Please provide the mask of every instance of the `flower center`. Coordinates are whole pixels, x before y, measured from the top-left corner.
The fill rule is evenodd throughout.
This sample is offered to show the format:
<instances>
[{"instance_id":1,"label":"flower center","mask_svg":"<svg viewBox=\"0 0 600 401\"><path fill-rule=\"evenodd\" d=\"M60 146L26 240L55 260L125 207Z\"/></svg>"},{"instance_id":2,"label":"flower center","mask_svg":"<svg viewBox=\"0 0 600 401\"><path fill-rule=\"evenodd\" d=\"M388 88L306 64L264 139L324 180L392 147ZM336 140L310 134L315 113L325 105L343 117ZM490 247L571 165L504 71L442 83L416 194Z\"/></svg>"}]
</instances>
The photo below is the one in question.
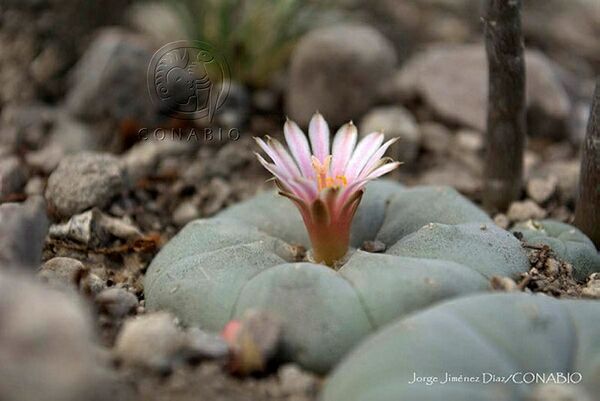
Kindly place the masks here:
<instances>
[{"instance_id":1,"label":"flower center","mask_svg":"<svg viewBox=\"0 0 600 401\"><path fill-rule=\"evenodd\" d=\"M312 156L312 165L316 175L318 190L321 191L326 188L343 187L347 185L347 178L343 175L337 175L334 177L330 175L330 167L332 156L328 155L325 160L322 164L316 157Z\"/></svg>"}]
</instances>

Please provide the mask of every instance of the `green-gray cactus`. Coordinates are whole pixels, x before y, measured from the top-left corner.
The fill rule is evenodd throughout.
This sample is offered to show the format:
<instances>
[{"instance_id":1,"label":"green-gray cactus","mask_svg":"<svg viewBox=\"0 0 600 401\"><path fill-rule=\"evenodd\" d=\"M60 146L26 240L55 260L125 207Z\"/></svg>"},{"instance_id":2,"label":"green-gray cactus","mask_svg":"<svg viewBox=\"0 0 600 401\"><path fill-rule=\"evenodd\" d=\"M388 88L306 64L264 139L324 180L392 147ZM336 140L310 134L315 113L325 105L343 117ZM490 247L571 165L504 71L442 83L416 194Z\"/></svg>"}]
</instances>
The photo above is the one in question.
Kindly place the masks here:
<instances>
[{"instance_id":1,"label":"green-gray cactus","mask_svg":"<svg viewBox=\"0 0 600 401\"><path fill-rule=\"evenodd\" d=\"M452 189L435 187L404 188L397 184L382 180L369 185L352 226L351 245L357 249L366 240L380 240L388 246L388 252L380 254L354 250L338 272L326 266L310 263L295 263L294 244L309 247L310 243L298 212L288 200L269 193L232 207L213 218L190 223L159 253L149 268L145 280L145 295L148 308L172 310L184 323L218 331L230 320L250 309L261 309L277 315L283 323L283 355L317 372L326 372L354 345L368 334L396 318L447 298L488 289L488 278L494 275L515 275L528 269L529 261L519 241L508 233L494 226L486 214Z\"/></svg>"},{"instance_id":2,"label":"green-gray cactus","mask_svg":"<svg viewBox=\"0 0 600 401\"><path fill-rule=\"evenodd\" d=\"M574 269L574 274L577 279L585 279L590 273L600 271L600 256L592 241L576 227L550 219L539 221L529 221L515 226L511 231L522 233L524 240L533 245L548 245L559 257L573 265Z\"/></svg>"},{"instance_id":3,"label":"green-gray cactus","mask_svg":"<svg viewBox=\"0 0 600 401\"><path fill-rule=\"evenodd\" d=\"M496 294L492 295L472 295L440 304L401 319L367 339L342 362L329 378L321 401L404 400L453 401L521 401L543 399L544 384L517 384L531 379L531 374L541 374L560 373L582 383L570 385L571 400L592 400L592 394L600 395L600 335L600 303L594 301L558 300L542 295L514 294ZM456 377L475 377L477 382L444 382L447 374ZM438 378L430 385L415 381L415 376ZM492 377L506 379L506 383L489 382Z\"/></svg>"}]
</instances>

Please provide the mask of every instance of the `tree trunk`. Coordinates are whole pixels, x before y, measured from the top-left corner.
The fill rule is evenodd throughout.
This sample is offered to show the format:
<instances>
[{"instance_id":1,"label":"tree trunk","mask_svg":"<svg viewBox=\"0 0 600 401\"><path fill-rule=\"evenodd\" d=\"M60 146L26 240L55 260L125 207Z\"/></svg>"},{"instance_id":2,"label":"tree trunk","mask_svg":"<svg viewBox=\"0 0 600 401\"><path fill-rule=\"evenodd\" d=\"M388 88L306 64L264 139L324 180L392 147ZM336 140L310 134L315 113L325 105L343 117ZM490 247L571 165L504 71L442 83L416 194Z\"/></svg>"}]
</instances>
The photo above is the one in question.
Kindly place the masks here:
<instances>
[{"instance_id":1,"label":"tree trunk","mask_svg":"<svg viewBox=\"0 0 600 401\"><path fill-rule=\"evenodd\" d=\"M484 189L483 199L485 207L490 211L505 210L511 202L519 197L522 185L523 157L526 133L525 102L525 67L523 38L521 28L521 0L485 0L483 21L489 73L489 83L487 129L485 144Z\"/></svg>"},{"instance_id":2,"label":"tree trunk","mask_svg":"<svg viewBox=\"0 0 600 401\"><path fill-rule=\"evenodd\" d=\"M582 159L576 208L575 223L584 233L590 237L595 244L597 248L600 248L600 78L597 81L585 138L582 149Z\"/></svg>"}]
</instances>

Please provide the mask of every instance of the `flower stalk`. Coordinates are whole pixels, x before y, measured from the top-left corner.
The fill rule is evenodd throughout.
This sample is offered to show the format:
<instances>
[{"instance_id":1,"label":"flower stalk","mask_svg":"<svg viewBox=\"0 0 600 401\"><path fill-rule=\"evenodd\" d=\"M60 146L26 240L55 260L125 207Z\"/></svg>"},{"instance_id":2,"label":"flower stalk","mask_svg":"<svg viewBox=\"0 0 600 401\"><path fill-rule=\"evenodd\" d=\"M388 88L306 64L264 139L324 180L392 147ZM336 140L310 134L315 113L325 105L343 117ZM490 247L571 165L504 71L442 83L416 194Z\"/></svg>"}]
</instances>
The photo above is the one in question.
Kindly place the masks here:
<instances>
[{"instance_id":1,"label":"flower stalk","mask_svg":"<svg viewBox=\"0 0 600 401\"><path fill-rule=\"evenodd\" d=\"M353 219L364 192L364 187L368 182L397 168L401 164L384 157L385 152L397 139L392 139L384 143L383 133L377 132L366 135L357 145L357 130L352 122L344 125L337 132L331 145L328 125L320 114L316 113L310 121L308 140L297 124L288 119L284 126L284 134L289 149L289 153L280 142L267 136L265 139L255 138L260 147L273 162L269 162L257 153L257 158L264 167L274 175L280 194L290 199L300 211L311 241L315 261L332 266L344 257L349 248L350 232Z\"/></svg>"}]
</instances>

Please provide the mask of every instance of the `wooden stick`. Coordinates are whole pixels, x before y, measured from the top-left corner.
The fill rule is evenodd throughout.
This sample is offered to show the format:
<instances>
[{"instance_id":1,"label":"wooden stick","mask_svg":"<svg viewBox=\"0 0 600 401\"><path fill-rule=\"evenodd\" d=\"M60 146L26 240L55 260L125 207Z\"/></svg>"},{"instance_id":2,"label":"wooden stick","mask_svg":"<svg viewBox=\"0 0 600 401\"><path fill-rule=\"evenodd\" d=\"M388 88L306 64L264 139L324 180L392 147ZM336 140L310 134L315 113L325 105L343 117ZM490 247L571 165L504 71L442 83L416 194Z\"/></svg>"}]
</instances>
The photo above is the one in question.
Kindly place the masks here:
<instances>
[{"instance_id":1,"label":"wooden stick","mask_svg":"<svg viewBox=\"0 0 600 401\"><path fill-rule=\"evenodd\" d=\"M597 81L585 138L582 148L582 158L580 174L578 194L576 206L575 225L591 238L597 248L600 248L600 77Z\"/></svg>"},{"instance_id":2,"label":"wooden stick","mask_svg":"<svg viewBox=\"0 0 600 401\"><path fill-rule=\"evenodd\" d=\"M489 72L489 84L486 145L484 173L484 188L483 201L486 208L491 211L506 210L511 202L519 197L522 186L523 156L526 136L525 97L525 67L523 38L521 28L521 0L486 0L484 7L484 25L485 43Z\"/></svg>"}]
</instances>

